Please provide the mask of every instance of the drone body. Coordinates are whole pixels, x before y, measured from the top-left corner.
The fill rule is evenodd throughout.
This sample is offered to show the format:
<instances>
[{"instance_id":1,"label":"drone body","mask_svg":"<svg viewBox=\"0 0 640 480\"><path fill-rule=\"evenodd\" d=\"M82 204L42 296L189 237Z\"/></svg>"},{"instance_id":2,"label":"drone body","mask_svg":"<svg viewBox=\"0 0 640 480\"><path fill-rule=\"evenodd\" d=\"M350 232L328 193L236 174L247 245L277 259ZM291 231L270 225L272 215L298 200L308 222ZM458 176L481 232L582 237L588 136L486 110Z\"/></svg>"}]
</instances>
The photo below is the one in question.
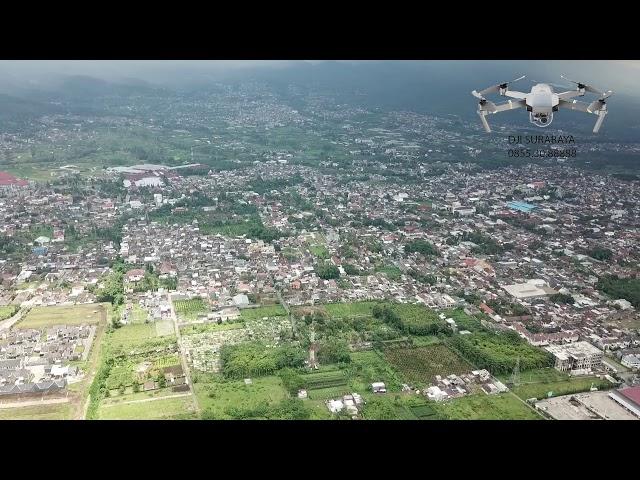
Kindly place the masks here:
<instances>
[{"instance_id":1,"label":"drone body","mask_svg":"<svg viewBox=\"0 0 640 480\"><path fill-rule=\"evenodd\" d=\"M509 84L524 78L523 76L512 81L492 86L479 92L474 90L471 94L480 99L477 112L486 131L491 132L490 127L485 117L489 114L493 114L518 108L525 108L529 113L530 122L539 127L547 127L552 123L554 113L561 108L567 108L597 115L598 117L592 133L598 133L607 112L605 99L612 95L613 91L603 92L582 83L569 80L577 85L577 89L556 93L550 84L538 83L534 85L529 93L509 90ZM500 104L496 104L484 98L485 94L498 93L502 96L506 96L512 99ZM591 103L576 101L573 97L584 96L586 92L599 94L599 99Z\"/></svg>"}]
</instances>

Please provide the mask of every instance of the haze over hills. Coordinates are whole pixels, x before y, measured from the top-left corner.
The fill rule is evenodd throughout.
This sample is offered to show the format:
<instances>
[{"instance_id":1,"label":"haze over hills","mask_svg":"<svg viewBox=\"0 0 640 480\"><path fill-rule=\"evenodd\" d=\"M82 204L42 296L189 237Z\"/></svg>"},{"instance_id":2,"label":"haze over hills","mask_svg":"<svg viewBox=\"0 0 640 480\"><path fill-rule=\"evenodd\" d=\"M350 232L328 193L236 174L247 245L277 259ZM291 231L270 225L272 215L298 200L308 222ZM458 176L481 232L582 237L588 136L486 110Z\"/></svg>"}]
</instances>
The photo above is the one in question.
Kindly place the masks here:
<instances>
[{"instance_id":1,"label":"haze over hills","mask_svg":"<svg viewBox=\"0 0 640 480\"><path fill-rule=\"evenodd\" d=\"M484 88L498 82L510 80L524 74L527 78L513 85L514 90L529 91L534 81L555 83L555 90L571 89L572 85L560 78L561 74L589 83L602 90L612 89L616 93L609 102L611 112L600 135L604 139L637 140L640 136L640 121L637 113L640 103L635 95L633 78L639 70L620 63L601 62L484 61L323 61L319 62L248 62L246 67L231 66L222 68L214 62L154 62L145 69L138 65L127 64L117 69L94 70L89 74L64 75L60 71L46 77L43 71L31 70L27 73L8 74L0 84L0 91L20 98L42 102L43 112L47 103L62 102L68 111L99 113L99 102L93 101L100 97L126 97L132 95L151 95L212 89L217 82L236 84L252 80L268 83L283 101L291 100L288 88L293 85L304 93L313 90L332 94L340 101L373 109L404 110L437 115L458 115L467 120L476 119L476 101L470 94L471 90ZM580 134L589 132L595 119L577 112L561 111L557 118L562 118L544 131L549 134L576 128ZM528 126L528 116L522 112L514 111L490 117L492 125ZM24 115L37 115L36 104L25 105ZM12 112L21 103L13 99ZM584 100L592 101L596 96L588 95ZM503 101L499 96L493 101Z\"/></svg>"}]
</instances>

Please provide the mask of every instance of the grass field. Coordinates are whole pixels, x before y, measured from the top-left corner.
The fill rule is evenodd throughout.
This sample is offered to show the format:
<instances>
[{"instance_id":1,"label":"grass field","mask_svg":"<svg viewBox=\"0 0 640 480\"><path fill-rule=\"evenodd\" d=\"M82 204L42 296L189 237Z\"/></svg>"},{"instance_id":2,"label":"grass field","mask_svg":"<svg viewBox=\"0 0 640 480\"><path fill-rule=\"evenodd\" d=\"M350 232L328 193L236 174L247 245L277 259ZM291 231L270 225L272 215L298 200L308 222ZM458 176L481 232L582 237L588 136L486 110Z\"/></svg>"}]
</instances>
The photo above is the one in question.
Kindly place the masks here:
<instances>
[{"instance_id":1,"label":"grass field","mask_svg":"<svg viewBox=\"0 0 640 480\"><path fill-rule=\"evenodd\" d=\"M135 403L121 404L101 405L98 412L98 419L109 420L121 419L122 420L144 420L165 419L188 418L195 418L195 408L191 396L184 396L176 398L166 398L150 401Z\"/></svg>"},{"instance_id":2,"label":"grass field","mask_svg":"<svg viewBox=\"0 0 640 480\"><path fill-rule=\"evenodd\" d=\"M156 336L166 336L175 334L174 329L173 321L169 319L165 320L159 320L155 322Z\"/></svg>"},{"instance_id":3,"label":"grass field","mask_svg":"<svg viewBox=\"0 0 640 480\"><path fill-rule=\"evenodd\" d=\"M269 376L252 379L252 384L246 385L243 380L235 381L223 381L217 377L206 375L200 375L197 383L193 385L201 408L210 412L215 418L226 419L231 417L224 411L231 407L243 409L253 408L262 402L273 404L277 403L286 398L287 394L279 378L274 376Z\"/></svg>"},{"instance_id":4,"label":"grass field","mask_svg":"<svg viewBox=\"0 0 640 480\"><path fill-rule=\"evenodd\" d=\"M614 386L605 379L600 379L595 376L577 377L572 377L565 373L560 372L553 368L543 368L520 373L520 385L511 389L514 393L524 400L534 397L540 399L547 398L550 391L553 396L558 396L587 391L589 391L592 385L600 389L607 389ZM502 381L509 381L511 377L504 375Z\"/></svg>"},{"instance_id":5,"label":"grass field","mask_svg":"<svg viewBox=\"0 0 640 480\"><path fill-rule=\"evenodd\" d=\"M148 317L148 314L143 308L136 304L134 304L131 311L129 319L131 323L138 324L145 323Z\"/></svg>"},{"instance_id":6,"label":"grass field","mask_svg":"<svg viewBox=\"0 0 640 480\"><path fill-rule=\"evenodd\" d=\"M84 305L33 307L27 314L15 327L25 329L31 328L38 329L58 325L98 324L100 320L102 312L104 307L99 304L82 304Z\"/></svg>"},{"instance_id":7,"label":"grass field","mask_svg":"<svg viewBox=\"0 0 640 480\"><path fill-rule=\"evenodd\" d=\"M459 308L457 309L443 311L449 318L453 318L458 326L458 330L467 330L472 332L479 331L483 329L482 325L479 319L473 317L466 314L463 309Z\"/></svg>"},{"instance_id":8,"label":"grass field","mask_svg":"<svg viewBox=\"0 0 640 480\"><path fill-rule=\"evenodd\" d=\"M486 395L482 394L472 395L450 400L446 402L434 402L430 404L439 413L446 418L454 420L529 420L542 419L538 414L510 393L495 395Z\"/></svg>"},{"instance_id":9,"label":"grass field","mask_svg":"<svg viewBox=\"0 0 640 480\"><path fill-rule=\"evenodd\" d=\"M398 267L394 266L385 266L381 267L377 267L374 272L380 273L384 273L388 279L393 281L401 278L402 272Z\"/></svg>"},{"instance_id":10,"label":"grass field","mask_svg":"<svg viewBox=\"0 0 640 480\"><path fill-rule=\"evenodd\" d=\"M246 320L257 320L266 317L286 316L286 310L280 305L271 305L269 306L264 306L256 308L245 309L241 310L241 319Z\"/></svg>"},{"instance_id":11,"label":"grass field","mask_svg":"<svg viewBox=\"0 0 640 480\"><path fill-rule=\"evenodd\" d=\"M355 316L368 316L372 315L372 309L378 302L364 302L344 303L328 304L324 305L326 312L332 317L337 317L341 318Z\"/></svg>"},{"instance_id":12,"label":"grass field","mask_svg":"<svg viewBox=\"0 0 640 480\"><path fill-rule=\"evenodd\" d=\"M13 305L8 305L10 306L0 306L0 321L8 318L14 315L14 313L18 311L18 307Z\"/></svg>"},{"instance_id":13,"label":"grass field","mask_svg":"<svg viewBox=\"0 0 640 480\"><path fill-rule=\"evenodd\" d=\"M326 246L317 244L314 245L310 245L309 248L310 253L315 257L319 259L327 259L331 256Z\"/></svg>"},{"instance_id":14,"label":"grass field","mask_svg":"<svg viewBox=\"0 0 640 480\"><path fill-rule=\"evenodd\" d=\"M70 403L63 403L59 404L51 404L39 405L15 408L0 409L0 420L69 420L73 418L73 405Z\"/></svg>"},{"instance_id":15,"label":"grass field","mask_svg":"<svg viewBox=\"0 0 640 480\"><path fill-rule=\"evenodd\" d=\"M180 333L183 335L191 335L209 332L243 329L245 326L244 322L240 322L234 323L225 322L220 324L214 323L191 324L180 326Z\"/></svg>"},{"instance_id":16,"label":"grass field","mask_svg":"<svg viewBox=\"0 0 640 480\"><path fill-rule=\"evenodd\" d=\"M110 344L114 346L130 346L135 345L156 337L156 326L153 324L129 324L116 329L112 332L109 338Z\"/></svg>"},{"instance_id":17,"label":"grass field","mask_svg":"<svg viewBox=\"0 0 640 480\"><path fill-rule=\"evenodd\" d=\"M472 367L455 353L442 344L435 344L433 345L416 348L392 348L384 350L384 356L389 362L401 375L405 379L409 382L426 384L432 382L436 375L446 376L452 374L460 374L471 371Z\"/></svg>"}]
</instances>

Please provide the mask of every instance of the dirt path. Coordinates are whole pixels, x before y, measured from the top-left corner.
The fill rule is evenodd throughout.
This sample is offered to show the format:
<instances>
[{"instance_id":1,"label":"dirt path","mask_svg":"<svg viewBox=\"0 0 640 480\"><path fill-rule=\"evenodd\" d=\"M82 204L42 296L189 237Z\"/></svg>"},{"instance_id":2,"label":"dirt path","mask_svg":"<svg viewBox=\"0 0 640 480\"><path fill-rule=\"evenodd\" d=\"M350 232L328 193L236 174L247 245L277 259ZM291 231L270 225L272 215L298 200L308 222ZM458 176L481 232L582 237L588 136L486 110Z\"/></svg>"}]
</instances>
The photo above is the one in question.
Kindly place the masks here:
<instances>
[{"instance_id":1,"label":"dirt path","mask_svg":"<svg viewBox=\"0 0 640 480\"><path fill-rule=\"evenodd\" d=\"M190 392L186 393L173 395L161 396L150 398L145 399L135 400L110 404L103 404L102 407L107 408L124 405L131 404L150 402L152 401L168 399L184 397L192 396L193 394Z\"/></svg>"},{"instance_id":2,"label":"dirt path","mask_svg":"<svg viewBox=\"0 0 640 480\"><path fill-rule=\"evenodd\" d=\"M185 374L186 382L190 389L190 393L193 397L193 402L197 413L200 414L201 411L195 391L192 384L189 367L186 360L183 347L177 315L175 311L172 295L167 293L169 301L170 309L180 354L182 367Z\"/></svg>"},{"instance_id":3,"label":"dirt path","mask_svg":"<svg viewBox=\"0 0 640 480\"><path fill-rule=\"evenodd\" d=\"M18 408L32 406L67 403L71 401L71 398L67 397L62 398L57 398L37 400L24 401L20 402L0 403L0 409Z\"/></svg>"}]
</instances>

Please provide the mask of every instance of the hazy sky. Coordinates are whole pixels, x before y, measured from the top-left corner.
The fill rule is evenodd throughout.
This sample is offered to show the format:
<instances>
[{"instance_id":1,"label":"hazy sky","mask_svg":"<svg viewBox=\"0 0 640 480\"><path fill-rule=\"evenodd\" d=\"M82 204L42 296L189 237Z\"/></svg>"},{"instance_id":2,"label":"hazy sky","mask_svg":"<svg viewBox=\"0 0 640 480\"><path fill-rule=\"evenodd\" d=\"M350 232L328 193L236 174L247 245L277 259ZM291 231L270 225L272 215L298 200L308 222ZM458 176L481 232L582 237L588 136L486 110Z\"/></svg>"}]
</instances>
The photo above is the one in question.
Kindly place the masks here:
<instances>
[{"instance_id":1,"label":"hazy sky","mask_svg":"<svg viewBox=\"0 0 640 480\"><path fill-rule=\"evenodd\" d=\"M252 69L283 69L300 62L316 66L324 61L311 60L292 61L282 60L220 60L204 61L182 60L89 60L83 61L53 60L29 61L0 61L0 89L4 86L37 84L46 82L56 75L87 75L109 80L116 80L128 78L137 78L153 83L174 82L182 77L187 79L199 76L213 78ZM446 69L451 67L451 71L467 76L472 71L482 70L482 78L491 77L492 70L496 68L496 76L502 76L503 72L513 70L513 78L521 74L527 74L528 78L542 77L536 80L561 82L559 76L562 72L569 77L607 89L640 97L640 61L495 61L428 61L400 62L415 64L415 68L437 64L441 74L446 74ZM351 66L355 66L373 61L343 61ZM496 82L510 79L496 78Z\"/></svg>"}]
</instances>

